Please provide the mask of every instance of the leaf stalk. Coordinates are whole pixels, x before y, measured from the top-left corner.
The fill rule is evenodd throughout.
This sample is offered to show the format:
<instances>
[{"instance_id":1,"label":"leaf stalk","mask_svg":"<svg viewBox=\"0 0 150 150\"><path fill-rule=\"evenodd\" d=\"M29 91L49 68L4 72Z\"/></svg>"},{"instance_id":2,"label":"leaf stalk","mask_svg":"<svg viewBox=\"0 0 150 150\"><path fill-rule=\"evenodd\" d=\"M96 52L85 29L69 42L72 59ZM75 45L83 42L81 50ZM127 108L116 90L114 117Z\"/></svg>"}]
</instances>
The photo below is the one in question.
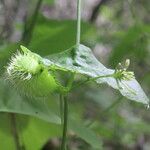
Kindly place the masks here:
<instances>
[{"instance_id":1,"label":"leaf stalk","mask_svg":"<svg viewBox=\"0 0 150 150\"><path fill-rule=\"evenodd\" d=\"M68 100L67 96L62 97L64 98L64 108L63 106L64 110L63 120L64 118L63 123L63 133L61 146L61 150L66 150L66 146L67 134L68 120Z\"/></svg>"}]
</instances>

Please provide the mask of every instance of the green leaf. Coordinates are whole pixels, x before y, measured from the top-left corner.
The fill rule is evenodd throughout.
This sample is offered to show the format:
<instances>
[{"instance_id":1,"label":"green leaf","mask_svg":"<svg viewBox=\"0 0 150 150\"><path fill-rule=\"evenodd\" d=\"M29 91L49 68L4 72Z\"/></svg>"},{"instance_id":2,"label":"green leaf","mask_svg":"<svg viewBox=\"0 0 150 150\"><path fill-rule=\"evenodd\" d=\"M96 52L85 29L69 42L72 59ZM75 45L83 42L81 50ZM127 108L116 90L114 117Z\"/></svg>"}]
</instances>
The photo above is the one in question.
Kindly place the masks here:
<instances>
[{"instance_id":1,"label":"green leaf","mask_svg":"<svg viewBox=\"0 0 150 150\"><path fill-rule=\"evenodd\" d=\"M9 89L0 79L1 86L0 89L0 95L4 95L0 97L0 112L5 112L5 113L9 112L37 117L38 118L51 123L60 124L61 122L59 117L58 117L53 109L54 107L52 103L50 107L49 105L49 101L46 100L44 103L41 99L24 99L17 95L13 89ZM94 132L87 128L82 125L80 127L80 124L76 122L75 124L71 119L70 123L69 128L74 131L77 135L88 143L94 146L94 143L96 143L100 142ZM33 120L31 122L32 125L29 125L28 129L25 130L24 133L23 137L27 144L27 147L32 150L37 149L35 148L33 149L32 145L33 146L31 138L30 137L30 141L27 137L32 133L36 135L37 136L35 137L33 135L33 139L36 138L37 144L38 142L41 143L41 135L42 134L38 132L42 132L44 131L42 130L46 128L43 125L43 129L39 129L40 127L42 128L42 124L45 124L37 120L35 124ZM86 134L79 132L83 130L84 128L87 134ZM50 132L52 128L50 127L53 125L49 125L49 129L50 128L48 133ZM89 141L91 140L90 137L94 139L92 140L97 140L93 143L94 142ZM3 136L1 137L5 136L1 134L0 137ZM37 134L39 133L40 135L38 136ZM38 144L37 145L36 147L40 145ZM53 100L48 99L51 101ZM44 137L45 133L44 135L42 137ZM12 139L7 139L10 140Z\"/></svg>"},{"instance_id":2,"label":"green leaf","mask_svg":"<svg viewBox=\"0 0 150 150\"><path fill-rule=\"evenodd\" d=\"M135 101L140 102L144 104L149 105L149 100L145 93L144 92L140 85L135 79L132 79L128 81L126 80L119 81L119 86L120 86L119 90L123 96L127 97L127 98Z\"/></svg>"},{"instance_id":3,"label":"green leaf","mask_svg":"<svg viewBox=\"0 0 150 150\"><path fill-rule=\"evenodd\" d=\"M0 97L0 112L9 112L23 114L32 116L37 117L39 118L53 123L60 124L61 122L60 118L51 110L53 109L48 109L44 103L44 100L38 99L32 99L22 98L18 95L17 95L13 89L11 89L2 81L0 82L1 84L0 95L4 95Z\"/></svg>"},{"instance_id":4,"label":"green leaf","mask_svg":"<svg viewBox=\"0 0 150 150\"><path fill-rule=\"evenodd\" d=\"M30 150L40 150L47 142L50 138L56 137L60 137L61 135L61 129L59 125L53 124L48 123L33 117L31 117L20 115L16 114L18 115L15 115L16 127L17 132L18 130L18 135L21 146L25 147L25 149ZM11 115L8 113L0 113L0 119L2 120L0 126L0 148L6 150L10 150L8 149L15 150L16 150L14 137L13 136L12 131L13 125L11 122ZM33 143L34 140L34 145Z\"/></svg>"},{"instance_id":5,"label":"green leaf","mask_svg":"<svg viewBox=\"0 0 150 150\"><path fill-rule=\"evenodd\" d=\"M24 116L20 116L19 114L17 121L18 121L18 126L23 128L22 129L22 131L20 131L21 135L22 135L22 139L25 145L25 148L28 150L38 150L42 149L43 146L47 143L50 138L59 137L61 137L62 132L60 126L55 124L51 124L51 123L40 120L36 118ZM24 121L26 120L28 119L27 125L24 127L22 127L25 123ZM33 143L34 140L34 145Z\"/></svg>"},{"instance_id":6,"label":"green leaf","mask_svg":"<svg viewBox=\"0 0 150 150\"><path fill-rule=\"evenodd\" d=\"M33 117L31 117L20 115L16 115L16 122L17 128L19 135L21 144L28 150L34 150L41 149L46 142L51 138L56 137L61 137L62 131L61 132L61 128L59 125L53 124L47 123L49 122L42 121ZM69 119L69 129L73 131L76 135L84 140L94 148L98 148L98 150L100 150L101 146L102 146L101 141L95 133L90 129L86 127L80 123L72 119ZM10 122L10 114L4 113L0 113L0 119L3 120L0 125L0 144L2 149L8 149L15 150L15 147L14 138L12 134L12 125ZM34 145L33 143L34 140Z\"/></svg>"},{"instance_id":7,"label":"green leaf","mask_svg":"<svg viewBox=\"0 0 150 150\"><path fill-rule=\"evenodd\" d=\"M37 119L33 119L31 123L31 120L29 124L23 133L23 138L25 142L25 146L32 150L38 148L39 148L40 144L44 144L43 143L41 138L45 139L47 137L48 139L48 135L47 135L50 131L49 137L52 133L50 132L53 132L54 126L50 124L49 126L47 123L47 129L45 126L46 123L38 121L35 122L33 121ZM96 148L96 147L100 147L101 143L100 139L97 137L93 131L83 126L78 123L71 120L69 124L69 126L70 130L74 131L77 135L79 137L88 143L93 147ZM22 110L22 111L12 107L13 108L11 108L7 106L6 105L7 109L8 110L4 109L0 109L0 111L5 112L10 112L28 115L36 117L48 122L57 123L55 120L50 117L52 116L51 113L49 117L48 118L49 113L48 115L49 112L45 111L43 111L42 116L40 110L38 110L37 109L38 113L36 116L34 113L27 112L27 108L25 111L23 107ZM30 111L29 109L32 108L34 111L35 109L32 104L28 109ZM33 140L37 143L35 147L33 147ZM33 133L34 136L30 137L30 141L28 138ZM4 138L4 135L2 134L0 134L0 137ZM49 127L49 132L44 132L45 129L48 130ZM10 100L13 104L14 100L11 99ZM43 103L41 103L41 107L44 107ZM8 141L12 139L10 138L9 138ZM13 144L13 141L9 141L12 142ZM21 104L24 105L24 104L25 103ZM9 145L8 148L9 150ZM52 117L54 118L54 116ZM59 127L58 129L60 129ZM45 135L46 133L46 137ZM7 136L6 138L8 138ZM36 142L35 140L36 138Z\"/></svg>"},{"instance_id":8,"label":"green leaf","mask_svg":"<svg viewBox=\"0 0 150 150\"><path fill-rule=\"evenodd\" d=\"M10 150L8 149L15 150L16 150L14 140L12 136L12 130L10 120L8 115L6 114L4 114L0 113L0 121L1 119L0 128L0 148L6 150Z\"/></svg>"},{"instance_id":9,"label":"green leaf","mask_svg":"<svg viewBox=\"0 0 150 150\"><path fill-rule=\"evenodd\" d=\"M114 73L114 70L108 69L96 59L91 50L87 47L83 45L81 45L78 47L75 46L63 52L56 54L45 57L48 58L51 62L47 61L49 60L45 60L45 64L47 65L51 65L51 63L52 62L57 65L58 66L71 71L72 72L78 73L84 75L91 77L94 77L106 75ZM102 79L98 79L98 82L103 82L107 80L104 78Z\"/></svg>"},{"instance_id":10,"label":"green leaf","mask_svg":"<svg viewBox=\"0 0 150 150\"><path fill-rule=\"evenodd\" d=\"M75 46L63 52L46 57L51 61L49 63L48 60L45 60L45 64L49 66L51 65L51 62L60 67L60 68L67 69L72 72L73 72L87 76L93 78L100 76L104 76L113 74L115 71L116 70L108 69L105 66L99 62L93 54L91 50L87 47L83 45L81 45L78 47ZM107 83L110 86L120 91L122 95L129 99L149 105L149 101L147 97L139 84L135 79L127 80L116 80L115 78L111 77L103 77L105 78L100 78L95 81L99 84L103 83Z\"/></svg>"},{"instance_id":11,"label":"green leaf","mask_svg":"<svg viewBox=\"0 0 150 150\"><path fill-rule=\"evenodd\" d=\"M36 51L33 51L43 56L49 55L53 53L61 52L63 50L68 48L75 44L76 30L76 21L65 20L61 21L55 20L49 20L41 16L42 17L39 17L36 27L35 27L33 35L32 40L29 46L29 49L34 50ZM81 40L84 41L87 39L90 40L93 35L93 32L95 36L95 28L93 28L90 24L83 22L82 23L82 29Z\"/></svg>"}]
</instances>

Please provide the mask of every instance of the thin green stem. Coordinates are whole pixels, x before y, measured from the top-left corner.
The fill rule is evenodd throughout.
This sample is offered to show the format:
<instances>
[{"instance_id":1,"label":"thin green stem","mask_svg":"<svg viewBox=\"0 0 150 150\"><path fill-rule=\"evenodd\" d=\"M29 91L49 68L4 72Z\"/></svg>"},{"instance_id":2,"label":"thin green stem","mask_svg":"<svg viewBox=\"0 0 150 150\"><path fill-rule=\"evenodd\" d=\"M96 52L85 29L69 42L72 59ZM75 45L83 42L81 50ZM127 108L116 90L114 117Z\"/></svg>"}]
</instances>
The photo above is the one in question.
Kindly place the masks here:
<instances>
[{"instance_id":1,"label":"thin green stem","mask_svg":"<svg viewBox=\"0 0 150 150\"><path fill-rule=\"evenodd\" d=\"M114 72L113 74L105 75L92 78L88 78L88 79L74 86L73 86L71 90L81 86L89 82L94 81L95 81L100 78L104 78L111 77L115 77L116 74Z\"/></svg>"},{"instance_id":2,"label":"thin green stem","mask_svg":"<svg viewBox=\"0 0 150 150\"><path fill-rule=\"evenodd\" d=\"M108 112L121 102L121 101L123 98L123 96L120 96L120 97L113 102L113 103L104 110L103 109L102 114L104 114Z\"/></svg>"},{"instance_id":3,"label":"thin green stem","mask_svg":"<svg viewBox=\"0 0 150 150\"><path fill-rule=\"evenodd\" d=\"M112 103L112 104L102 111L100 113L101 116L103 116L107 114L107 113L113 109L122 102L123 96L121 96L116 100ZM92 126L93 122L92 119L87 126L88 127Z\"/></svg>"},{"instance_id":4,"label":"thin green stem","mask_svg":"<svg viewBox=\"0 0 150 150\"><path fill-rule=\"evenodd\" d=\"M67 131L68 117L68 101L67 96L64 96L64 113L63 117L64 115L63 129L63 133L61 146L61 150L66 150L66 145L67 135Z\"/></svg>"},{"instance_id":5,"label":"thin green stem","mask_svg":"<svg viewBox=\"0 0 150 150\"><path fill-rule=\"evenodd\" d=\"M114 73L112 74L111 74L100 76L92 78L89 79L88 82L94 81L100 78L115 77L116 74Z\"/></svg>"},{"instance_id":6,"label":"thin green stem","mask_svg":"<svg viewBox=\"0 0 150 150\"><path fill-rule=\"evenodd\" d=\"M71 74L70 78L67 84L67 88L69 91L63 95L61 95L60 99L61 101L63 97L64 102L63 100L60 104L60 106L62 102L63 106L60 107L62 107L61 110L63 107L64 112L63 115L63 133L61 146L61 150L66 150L66 145L67 133L68 119L68 102L67 95L70 90L72 87L73 82L74 80L75 74Z\"/></svg>"},{"instance_id":7,"label":"thin green stem","mask_svg":"<svg viewBox=\"0 0 150 150\"><path fill-rule=\"evenodd\" d=\"M78 0L77 5L77 35L76 40L76 44L78 47L80 43L81 29L81 0Z\"/></svg>"},{"instance_id":8,"label":"thin green stem","mask_svg":"<svg viewBox=\"0 0 150 150\"><path fill-rule=\"evenodd\" d=\"M60 110L61 122L63 125L63 95L61 93L59 99L60 99L59 103L60 102L59 106L60 104Z\"/></svg>"},{"instance_id":9,"label":"thin green stem","mask_svg":"<svg viewBox=\"0 0 150 150\"><path fill-rule=\"evenodd\" d=\"M16 118L15 114L11 113L10 114L10 119L12 127L12 133L13 135L16 148L16 150L21 150L22 148L19 137L19 134L17 129Z\"/></svg>"}]
</instances>

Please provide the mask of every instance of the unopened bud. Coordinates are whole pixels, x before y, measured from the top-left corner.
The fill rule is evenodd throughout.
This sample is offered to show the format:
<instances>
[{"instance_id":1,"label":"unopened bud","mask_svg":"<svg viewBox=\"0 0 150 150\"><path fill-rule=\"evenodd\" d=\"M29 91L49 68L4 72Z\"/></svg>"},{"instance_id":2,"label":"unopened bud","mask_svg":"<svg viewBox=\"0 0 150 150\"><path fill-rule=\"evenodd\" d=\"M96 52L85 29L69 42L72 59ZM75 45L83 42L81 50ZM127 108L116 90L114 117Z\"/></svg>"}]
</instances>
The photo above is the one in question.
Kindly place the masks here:
<instances>
[{"instance_id":1,"label":"unopened bud","mask_svg":"<svg viewBox=\"0 0 150 150\"><path fill-rule=\"evenodd\" d=\"M127 69L130 65L130 59L126 59L125 64L125 68Z\"/></svg>"}]
</instances>

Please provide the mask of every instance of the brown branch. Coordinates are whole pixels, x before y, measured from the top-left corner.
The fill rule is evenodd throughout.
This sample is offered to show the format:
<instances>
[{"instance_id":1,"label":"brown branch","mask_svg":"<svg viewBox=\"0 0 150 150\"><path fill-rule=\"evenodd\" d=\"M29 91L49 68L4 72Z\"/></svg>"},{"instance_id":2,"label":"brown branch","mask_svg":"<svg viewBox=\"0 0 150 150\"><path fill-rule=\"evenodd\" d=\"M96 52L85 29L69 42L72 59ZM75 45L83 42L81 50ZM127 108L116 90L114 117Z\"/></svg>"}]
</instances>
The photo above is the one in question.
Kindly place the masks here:
<instances>
[{"instance_id":1,"label":"brown branch","mask_svg":"<svg viewBox=\"0 0 150 150\"><path fill-rule=\"evenodd\" d=\"M98 4L94 7L90 18L89 21L92 23L94 23L96 20L98 16L100 7L108 1L106 0L100 0Z\"/></svg>"}]
</instances>

